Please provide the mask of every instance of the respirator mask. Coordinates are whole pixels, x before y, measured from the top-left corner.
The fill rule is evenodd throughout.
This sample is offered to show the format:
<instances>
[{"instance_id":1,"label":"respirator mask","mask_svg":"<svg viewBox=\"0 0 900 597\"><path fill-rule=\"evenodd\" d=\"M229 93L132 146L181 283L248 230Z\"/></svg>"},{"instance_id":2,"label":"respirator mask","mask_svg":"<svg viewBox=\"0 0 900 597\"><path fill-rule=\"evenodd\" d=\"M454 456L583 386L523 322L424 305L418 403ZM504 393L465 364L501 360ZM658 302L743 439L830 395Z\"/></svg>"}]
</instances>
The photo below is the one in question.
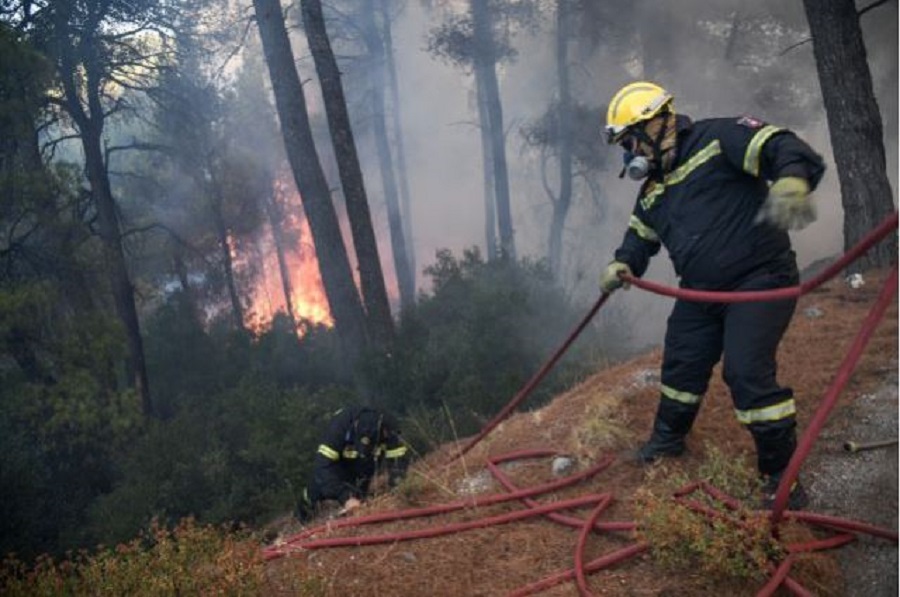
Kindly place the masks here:
<instances>
[{"instance_id":1,"label":"respirator mask","mask_svg":"<svg viewBox=\"0 0 900 597\"><path fill-rule=\"evenodd\" d=\"M662 119L652 128L660 127L655 130L655 134L652 138L644 128L646 124L639 126L633 127L630 138L622 144L624 151L623 157L624 165L619 177L623 178L626 172L631 179L638 181L648 177L653 172L655 164L650 158L634 152L640 147L643 153L648 153L657 160L656 167L657 175L661 177L662 173L658 163L663 154L662 143L665 138L668 127L666 119Z\"/></svg>"},{"instance_id":2,"label":"respirator mask","mask_svg":"<svg viewBox=\"0 0 900 597\"><path fill-rule=\"evenodd\" d=\"M651 167L650 161L644 156L640 155L636 155L630 151L626 151L623 155L624 165L620 178L626 173L633 180L641 180L645 178L649 175Z\"/></svg>"}]
</instances>

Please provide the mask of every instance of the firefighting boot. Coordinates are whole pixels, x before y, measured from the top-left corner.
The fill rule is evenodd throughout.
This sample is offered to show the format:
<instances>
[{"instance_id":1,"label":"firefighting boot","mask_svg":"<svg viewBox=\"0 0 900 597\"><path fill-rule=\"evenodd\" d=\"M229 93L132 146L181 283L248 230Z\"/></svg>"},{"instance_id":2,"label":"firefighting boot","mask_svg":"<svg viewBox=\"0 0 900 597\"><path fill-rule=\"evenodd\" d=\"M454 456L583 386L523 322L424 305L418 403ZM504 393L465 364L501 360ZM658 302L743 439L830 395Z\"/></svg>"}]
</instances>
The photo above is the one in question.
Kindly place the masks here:
<instances>
[{"instance_id":1,"label":"firefighting boot","mask_svg":"<svg viewBox=\"0 0 900 597\"><path fill-rule=\"evenodd\" d=\"M767 510L771 509L774 504L775 499L784 471L763 478L763 483L761 503L761 508ZM798 476L792 483L788 499L787 506L787 510L802 510L809 504L809 498Z\"/></svg>"},{"instance_id":2,"label":"firefighting boot","mask_svg":"<svg viewBox=\"0 0 900 597\"><path fill-rule=\"evenodd\" d=\"M682 455L685 449L685 437L691 428L699 410L699 404L686 404L663 397L660 401L651 436L647 442L638 450L637 458L639 463L646 464L653 463L661 457L676 457Z\"/></svg>"},{"instance_id":3,"label":"firefighting boot","mask_svg":"<svg viewBox=\"0 0 900 597\"><path fill-rule=\"evenodd\" d=\"M785 470L796 448L796 421L792 415L778 420L753 423L748 426L757 448L758 467L763 480L761 507L765 509L771 509L778 488ZM791 486L787 507L792 510L804 509L808 504L809 499L798 477Z\"/></svg>"},{"instance_id":4,"label":"firefighting boot","mask_svg":"<svg viewBox=\"0 0 900 597\"><path fill-rule=\"evenodd\" d=\"M294 516L300 523L305 524L314 518L316 513L316 509L309 497L307 488L304 488L295 510Z\"/></svg>"}]
</instances>

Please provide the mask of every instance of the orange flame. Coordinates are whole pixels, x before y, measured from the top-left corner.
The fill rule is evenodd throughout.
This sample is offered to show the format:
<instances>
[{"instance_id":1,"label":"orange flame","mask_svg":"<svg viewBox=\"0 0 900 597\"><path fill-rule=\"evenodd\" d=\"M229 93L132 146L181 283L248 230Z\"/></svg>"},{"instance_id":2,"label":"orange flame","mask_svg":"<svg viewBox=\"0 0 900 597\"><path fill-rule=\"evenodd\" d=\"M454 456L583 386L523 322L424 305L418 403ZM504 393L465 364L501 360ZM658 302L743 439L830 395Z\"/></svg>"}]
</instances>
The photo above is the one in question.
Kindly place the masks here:
<instances>
[{"instance_id":1,"label":"orange flame","mask_svg":"<svg viewBox=\"0 0 900 597\"><path fill-rule=\"evenodd\" d=\"M319 267L308 222L304 216L297 197L291 197L292 186L277 179L274 186L274 199L283 216L282 225L284 259L289 279L291 308L301 336L307 324L334 325L319 271ZM255 249L260 261L260 266L253 283L250 305L247 311L246 323L250 328L259 330L269 326L278 312L287 313L285 293L273 231L267 220L263 234L257 239Z\"/></svg>"}]
</instances>

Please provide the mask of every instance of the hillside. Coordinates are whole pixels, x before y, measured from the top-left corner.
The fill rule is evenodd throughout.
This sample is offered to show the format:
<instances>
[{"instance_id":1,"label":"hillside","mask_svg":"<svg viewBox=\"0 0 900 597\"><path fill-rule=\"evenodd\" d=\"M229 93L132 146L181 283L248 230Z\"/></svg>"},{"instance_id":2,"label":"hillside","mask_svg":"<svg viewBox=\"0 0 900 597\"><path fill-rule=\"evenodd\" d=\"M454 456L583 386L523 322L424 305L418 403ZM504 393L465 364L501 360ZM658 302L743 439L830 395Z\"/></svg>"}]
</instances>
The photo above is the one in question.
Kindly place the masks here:
<instances>
[{"instance_id":1,"label":"hillside","mask_svg":"<svg viewBox=\"0 0 900 597\"><path fill-rule=\"evenodd\" d=\"M648 433L657 404L659 350L599 372L537 411L516 413L461 460L448 467L441 466L455 449L449 445L414 464L406 490L380 496L367 503L361 515L448 503L473 494L485 495L505 492L483 467L486 459L525 449L549 449L575 457L577 473L609 455L616 458L608 468L581 483L535 498L542 503L609 491L615 500L599 521L634 521L634 493L672 477L696 479L712 445L728 459L753 461L752 439L737 422L718 367L684 457L643 469L628 457ZM579 532L539 517L444 536L381 545L300 551L270 562L270 579L280 594L447 596L498 596L571 567ZM897 529L897 446L851 454L842 449L846 440L861 442L897 439L898 312L896 295L800 474L812 495L810 510ZM867 274L865 285L856 290L836 279L803 298L780 350L780 379L793 388L798 402L799 431L802 435L881 288L886 272ZM897 547L892 542L865 537L853 544L803 559L790 574L819 595L897 595ZM695 570L668 570L646 552L586 578L589 589L597 595L754 595L763 583L714 583ZM431 517L333 531L316 537L394 533L454 523L522 509L520 503L512 502ZM501 466L519 488L553 481L549 458L514 461ZM584 562L635 542L630 530L590 534L585 547ZM577 595L579 590L571 579L539 593L543 595ZM286 521L280 529L283 540L302 530ZM586 519L592 507L574 513ZM629 294L621 293L612 300L627 300Z\"/></svg>"}]
</instances>

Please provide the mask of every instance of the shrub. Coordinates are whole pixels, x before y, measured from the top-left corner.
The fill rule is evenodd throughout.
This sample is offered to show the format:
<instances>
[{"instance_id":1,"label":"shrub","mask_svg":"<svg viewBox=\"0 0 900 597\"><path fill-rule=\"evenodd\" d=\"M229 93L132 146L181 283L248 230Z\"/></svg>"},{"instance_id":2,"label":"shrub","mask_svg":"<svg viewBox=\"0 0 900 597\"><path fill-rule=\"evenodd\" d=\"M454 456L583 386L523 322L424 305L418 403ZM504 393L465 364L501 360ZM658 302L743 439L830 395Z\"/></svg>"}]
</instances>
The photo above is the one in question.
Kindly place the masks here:
<instances>
[{"instance_id":1,"label":"shrub","mask_svg":"<svg viewBox=\"0 0 900 597\"><path fill-rule=\"evenodd\" d=\"M456 433L467 435L476 431L516 394L561 343L583 313L554 282L552 275L543 262L498 260L486 262L477 249L469 249L459 259L447 250L438 251L436 262L425 270L432 281L431 293L421 293L416 305L404 312L398 335L398 348L388 362L371 367L391 408L409 413L415 408L419 418L438 423L442 417L421 417L422 412L440 413L446 409L452 414ZM596 364L596 354L590 351L599 344L590 327L536 389L527 403L529 407L538 406L557 392L582 378L589 368ZM454 432L446 421L435 432L440 441L452 436Z\"/></svg>"},{"instance_id":2,"label":"shrub","mask_svg":"<svg viewBox=\"0 0 900 597\"><path fill-rule=\"evenodd\" d=\"M148 596L181 594L192 595L250 595L265 594L265 563L258 545L243 532L231 532L221 528L197 525L192 519L184 519L171 531L154 523L148 533L127 543L118 545L114 549L102 548L92 555L82 551L58 563L44 555L30 568L13 557L7 557L0 569L0 593L11 597L68 595L115 596L125 595Z\"/></svg>"},{"instance_id":3,"label":"shrub","mask_svg":"<svg viewBox=\"0 0 900 597\"><path fill-rule=\"evenodd\" d=\"M269 381L247 377L235 387L205 397L205 403L196 402L185 408L170 420L154 422L143 436L121 459L122 480L107 494L92 503L89 529L95 541L110 543L126 540L155 517L170 523L191 515L208 525L230 522L258 523L292 509L309 474L321 430L329 412L347 403L348 394L336 388L307 394L304 390L283 391Z\"/></svg>"},{"instance_id":4,"label":"shrub","mask_svg":"<svg viewBox=\"0 0 900 597\"><path fill-rule=\"evenodd\" d=\"M733 510L699 490L686 497L718 514L711 516L700 513L672 498L672 492L685 484L685 478L670 474L662 487L647 486L635 493L635 508L639 537L650 544L653 556L661 566L670 570L699 570L711 580L760 579L764 577L769 562L784 557L784 547L772 536L767 512L742 506ZM758 487L755 474L743 460L727 458L713 446L706 445L706 462L700 469L700 477L729 495L746 497L756 495Z\"/></svg>"}]
</instances>

